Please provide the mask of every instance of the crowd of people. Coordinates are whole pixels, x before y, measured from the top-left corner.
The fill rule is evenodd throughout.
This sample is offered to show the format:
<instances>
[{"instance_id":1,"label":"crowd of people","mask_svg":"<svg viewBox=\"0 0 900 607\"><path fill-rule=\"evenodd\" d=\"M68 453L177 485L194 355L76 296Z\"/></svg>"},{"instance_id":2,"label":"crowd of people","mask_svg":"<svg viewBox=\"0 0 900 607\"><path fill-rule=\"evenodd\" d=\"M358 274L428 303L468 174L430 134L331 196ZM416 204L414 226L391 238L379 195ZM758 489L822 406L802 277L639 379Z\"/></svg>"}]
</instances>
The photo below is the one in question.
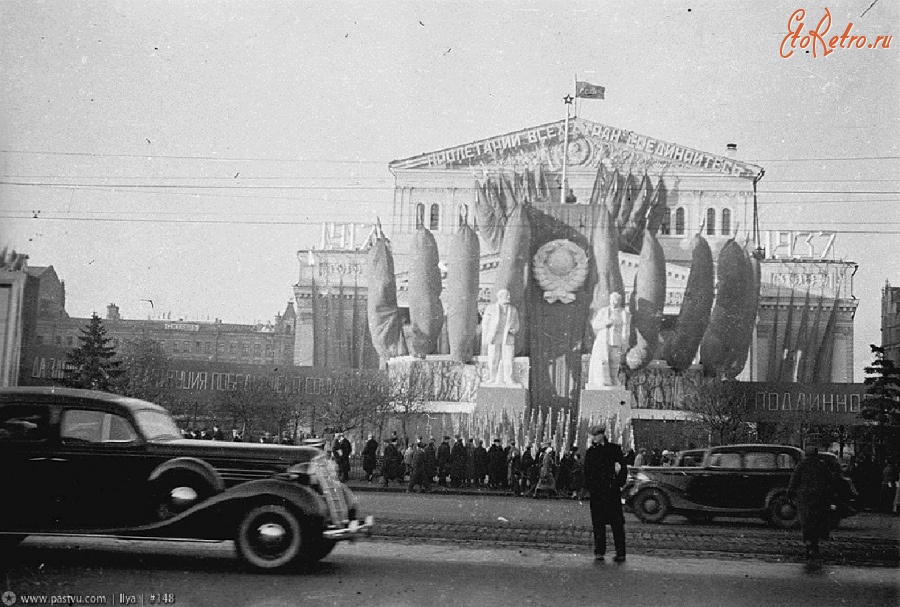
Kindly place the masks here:
<instances>
[{"instance_id":1,"label":"crowd of people","mask_svg":"<svg viewBox=\"0 0 900 607\"><path fill-rule=\"evenodd\" d=\"M433 485L455 488L479 487L506 490L516 495L534 497L551 496L580 497L583 489L582 457L577 446L573 446L562 455L548 442L539 447L528 444L522 449L512 439L503 447L501 439L495 438L487 448L483 440L458 436L452 439L448 435L438 444L434 438L426 440L421 437L407 443L394 435L383 441L379 463L379 443L371 434L362 451L362 463L365 479L374 483L377 475L384 487L393 482L406 486L408 490L430 491Z\"/></svg>"}]
</instances>

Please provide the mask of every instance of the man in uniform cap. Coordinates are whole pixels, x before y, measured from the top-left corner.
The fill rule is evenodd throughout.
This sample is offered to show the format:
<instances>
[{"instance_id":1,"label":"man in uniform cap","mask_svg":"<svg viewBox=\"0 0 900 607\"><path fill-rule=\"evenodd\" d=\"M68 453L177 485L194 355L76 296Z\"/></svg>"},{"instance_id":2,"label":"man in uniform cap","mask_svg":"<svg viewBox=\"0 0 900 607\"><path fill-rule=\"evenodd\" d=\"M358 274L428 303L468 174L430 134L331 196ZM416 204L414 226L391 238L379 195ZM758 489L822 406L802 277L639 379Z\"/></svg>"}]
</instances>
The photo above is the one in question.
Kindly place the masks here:
<instances>
[{"instance_id":1,"label":"man in uniform cap","mask_svg":"<svg viewBox=\"0 0 900 607\"><path fill-rule=\"evenodd\" d=\"M596 426L590 429L591 445L585 455L583 465L584 485L590 496L590 507L594 538L594 548L595 560L603 561L606 550L606 525L611 526L615 547L614 562L623 562L625 558L625 544L624 517L621 501L621 490L627 480L627 467L621 447L607 440L605 428L601 426Z\"/></svg>"}]
</instances>

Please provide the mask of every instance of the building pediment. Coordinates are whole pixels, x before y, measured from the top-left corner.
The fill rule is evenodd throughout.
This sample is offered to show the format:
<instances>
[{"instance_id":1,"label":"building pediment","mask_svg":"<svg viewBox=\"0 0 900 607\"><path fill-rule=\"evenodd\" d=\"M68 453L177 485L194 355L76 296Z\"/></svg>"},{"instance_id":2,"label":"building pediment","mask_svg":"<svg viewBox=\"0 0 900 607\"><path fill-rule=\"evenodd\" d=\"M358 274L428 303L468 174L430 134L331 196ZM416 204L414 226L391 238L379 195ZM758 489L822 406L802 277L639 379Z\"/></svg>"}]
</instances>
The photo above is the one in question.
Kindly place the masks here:
<instances>
[{"instance_id":1,"label":"building pediment","mask_svg":"<svg viewBox=\"0 0 900 607\"><path fill-rule=\"evenodd\" d=\"M568 168L596 169L601 162L612 168L657 174L674 171L682 172L686 171L736 176L752 179L762 172L760 167L728 157L714 154L580 118L571 118L569 125ZM507 168L513 170L542 164L552 171L562 170L562 149L565 136L565 119L554 122L407 158L394 161L389 165L391 170Z\"/></svg>"}]
</instances>

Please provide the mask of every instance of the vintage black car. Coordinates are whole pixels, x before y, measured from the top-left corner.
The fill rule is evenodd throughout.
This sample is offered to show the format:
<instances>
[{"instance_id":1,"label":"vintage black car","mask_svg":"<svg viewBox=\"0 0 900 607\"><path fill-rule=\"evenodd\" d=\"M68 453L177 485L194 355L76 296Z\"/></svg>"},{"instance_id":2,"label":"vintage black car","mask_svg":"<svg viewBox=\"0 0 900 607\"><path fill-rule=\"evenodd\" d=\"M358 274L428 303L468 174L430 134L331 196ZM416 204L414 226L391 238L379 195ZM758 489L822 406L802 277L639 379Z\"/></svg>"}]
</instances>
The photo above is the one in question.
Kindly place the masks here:
<instances>
[{"instance_id":1,"label":"vintage black car","mask_svg":"<svg viewBox=\"0 0 900 607\"><path fill-rule=\"evenodd\" d=\"M339 540L354 539L371 531L372 517L359 521L358 500L339 480L322 450L310 447L184 439L168 411L150 402L93 391L41 387L0 389L0 484L4 489L4 515L0 521L0 539L7 548L34 534L95 534L135 538L168 538L234 541L239 556L253 568L264 570L279 569L293 564L315 562L326 556Z\"/></svg>"},{"instance_id":2,"label":"vintage black car","mask_svg":"<svg viewBox=\"0 0 900 607\"><path fill-rule=\"evenodd\" d=\"M699 465L692 467L683 466L645 467L630 470L628 480L623 490L623 501L643 522L660 523L670 514L681 514L693 521L708 520L716 516L741 517L759 517L779 527L792 528L799 524L796 505L787 496L787 489L793 469L803 456L803 452L796 447L764 444L743 444L714 447L704 451ZM856 493L849 479L843 478L840 500L834 515L833 525L837 525L841 519L856 512L853 502Z\"/></svg>"}]
</instances>

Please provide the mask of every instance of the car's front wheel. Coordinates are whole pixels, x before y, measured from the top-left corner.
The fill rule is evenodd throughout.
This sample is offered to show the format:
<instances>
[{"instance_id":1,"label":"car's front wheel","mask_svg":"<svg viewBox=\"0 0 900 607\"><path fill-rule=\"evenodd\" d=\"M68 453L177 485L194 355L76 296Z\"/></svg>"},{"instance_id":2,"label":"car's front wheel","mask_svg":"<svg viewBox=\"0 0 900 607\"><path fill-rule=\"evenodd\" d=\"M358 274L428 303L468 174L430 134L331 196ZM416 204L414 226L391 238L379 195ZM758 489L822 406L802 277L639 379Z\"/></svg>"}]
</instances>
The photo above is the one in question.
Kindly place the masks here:
<instances>
[{"instance_id":1,"label":"car's front wheel","mask_svg":"<svg viewBox=\"0 0 900 607\"><path fill-rule=\"evenodd\" d=\"M774 526L784 529L790 529L799 525L799 514L796 505L792 500L788 498L786 493L780 493L772 497L769 503L768 514L768 520Z\"/></svg>"},{"instance_id":2,"label":"car's front wheel","mask_svg":"<svg viewBox=\"0 0 900 607\"><path fill-rule=\"evenodd\" d=\"M667 516L671 509L670 501L663 491L655 488L649 488L641 491L636 495L633 501L634 511L636 515L641 521L651 523L661 523Z\"/></svg>"},{"instance_id":3,"label":"car's front wheel","mask_svg":"<svg viewBox=\"0 0 900 607\"><path fill-rule=\"evenodd\" d=\"M277 504L264 504L253 507L244 514L239 523L235 543L238 554L243 561L258 570L273 570L283 568L294 562L301 553L303 545L302 525L296 514L284 506Z\"/></svg>"}]
</instances>

